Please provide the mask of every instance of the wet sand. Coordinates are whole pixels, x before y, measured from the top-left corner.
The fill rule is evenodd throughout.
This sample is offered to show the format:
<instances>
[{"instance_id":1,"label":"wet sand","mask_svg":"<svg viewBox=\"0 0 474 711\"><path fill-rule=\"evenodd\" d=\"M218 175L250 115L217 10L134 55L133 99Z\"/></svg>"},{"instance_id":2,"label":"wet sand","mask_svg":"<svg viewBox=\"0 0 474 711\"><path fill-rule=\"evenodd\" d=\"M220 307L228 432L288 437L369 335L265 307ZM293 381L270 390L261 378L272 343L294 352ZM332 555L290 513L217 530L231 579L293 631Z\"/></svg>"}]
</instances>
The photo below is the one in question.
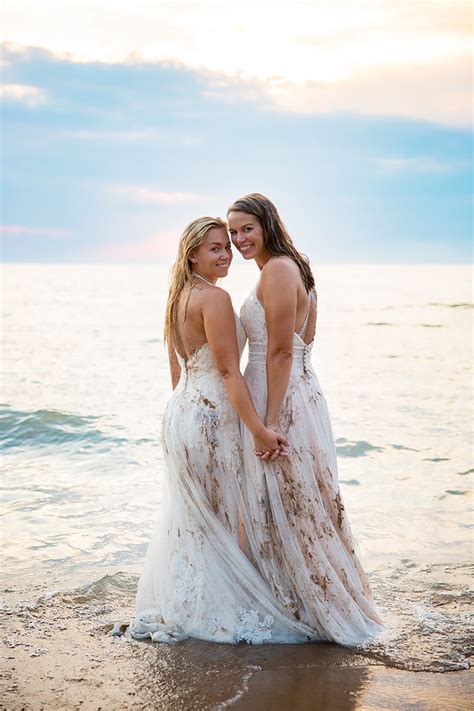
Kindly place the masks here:
<instances>
[{"instance_id":1,"label":"wet sand","mask_svg":"<svg viewBox=\"0 0 474 711\"><path fill-rule=\"evenodd\" d=\"M0 708L9 710L90 709L158 709L162 711L188 711L232 708L241 711L279 710L284 711L374 709L427 709L431 710L469 709L472 696L472 671L443 673L413 672L394 669L349 650L328 644L285 646L214 645L191 640L175 645L160 645L112 637L110 633L116 607L62 594L44 598L32 605L25 604L6 614L2 623L2 687ZM125 619L121 609L118 619Z\"/></svg>"}]
</instances>

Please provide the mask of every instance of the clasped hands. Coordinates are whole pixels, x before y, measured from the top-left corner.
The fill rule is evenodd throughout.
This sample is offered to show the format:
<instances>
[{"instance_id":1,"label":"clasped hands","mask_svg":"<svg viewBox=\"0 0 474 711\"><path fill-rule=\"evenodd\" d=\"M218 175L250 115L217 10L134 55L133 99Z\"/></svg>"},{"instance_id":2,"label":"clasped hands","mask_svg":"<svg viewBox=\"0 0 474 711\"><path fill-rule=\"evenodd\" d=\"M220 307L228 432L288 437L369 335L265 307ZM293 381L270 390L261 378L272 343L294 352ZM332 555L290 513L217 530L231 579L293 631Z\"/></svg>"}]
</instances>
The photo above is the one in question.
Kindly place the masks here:
<instances>
[{"instance_id":1,"label":"clasped hands","mask_svg":"<svg viewBox=\"0 0 474 711\"><path fill-rule=\"evenodd\" d=\"M254 435L254 452L258 458L266 460L274 461L279 457L287 457L289 453L288 441L280 431L277 425L266 423L260 432Z\"/></svg>"}]
</instances>

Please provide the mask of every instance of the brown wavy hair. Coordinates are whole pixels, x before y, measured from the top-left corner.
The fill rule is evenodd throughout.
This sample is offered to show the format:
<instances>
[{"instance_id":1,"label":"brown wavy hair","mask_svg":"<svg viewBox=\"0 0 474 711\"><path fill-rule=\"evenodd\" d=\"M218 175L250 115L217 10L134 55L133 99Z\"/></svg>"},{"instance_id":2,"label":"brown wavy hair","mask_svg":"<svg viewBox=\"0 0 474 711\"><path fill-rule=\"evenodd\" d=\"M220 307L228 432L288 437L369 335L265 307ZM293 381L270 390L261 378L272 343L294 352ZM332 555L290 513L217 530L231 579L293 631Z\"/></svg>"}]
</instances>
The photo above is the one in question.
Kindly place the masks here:
<instances>
[{"instance_id":1,"label":"brown wavy hair","mask_svg":"<svg viewBox=\"0 0 474 711\"><path fill-rule=\"evenodd\" d=\"M204 241L208 232L214 228L223 228L227 233L227 223L219 217L206 217L198 218L189 224L182 233L179 244L177 258L171 270L170 285L165 317L164 334L165 343L172 336L176 321L180 295L184 290L188 290L185 306L186 310L192 276L192 264L189 257Z\"/></svg>"},{"instance_id":2,"label":"brown wavy hair","mask_svg":"<svg viewBox=\"0 0 474 711\"><path fill-rule=\"evenodd\" d=\"M295 261L299 269L307 292L315 288L315 281L308 257L301 253L296 249L290 236L275 206L270 199L259 193L252 193L238 199L228 208L227 215L232 211L239 211L256 217L262 225L264 249L273 256L286 255Z\"/></svg>"}]
</instances>

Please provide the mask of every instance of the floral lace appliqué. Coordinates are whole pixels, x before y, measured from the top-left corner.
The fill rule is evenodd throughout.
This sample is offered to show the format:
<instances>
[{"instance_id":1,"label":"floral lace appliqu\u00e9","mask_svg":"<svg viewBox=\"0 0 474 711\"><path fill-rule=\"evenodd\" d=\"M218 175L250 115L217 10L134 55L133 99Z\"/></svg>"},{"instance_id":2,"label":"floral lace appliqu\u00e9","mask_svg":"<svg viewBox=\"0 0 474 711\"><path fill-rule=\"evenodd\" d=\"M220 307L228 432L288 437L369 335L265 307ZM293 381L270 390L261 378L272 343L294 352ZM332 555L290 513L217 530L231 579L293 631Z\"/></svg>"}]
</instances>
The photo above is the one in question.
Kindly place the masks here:
<instances>
[{"instance_id":1,"label":"floral lace appliqu\u00e9","mask_svg":"<svg viewBox=\"0 0 474 711\"><path fill-rule=\"evenodd\" d=\"M271 639L272 635L273 616L267 614L261 621L258 613L254 610L249 610L239 607L237 610L239 621L236 631L236 641L244 641L250 644L260 644L266 640Z\"/></svg>"},{"instance_id":2,"label":"floral lace appliqu\u00e9","mask_svg":"<svg viewBox=\"0 0 474 711\"><path fill-rule=\"evenodd\" d=\"M199 582L198 576L195 575L195 570L192 564L185 558L176 555L172 561L170 568L170 573L175 582L175 587L173 605L176 622L180 627L183 627L193 608L191 601L195 592L196 586Z\"/></svg>"}]
</instances>

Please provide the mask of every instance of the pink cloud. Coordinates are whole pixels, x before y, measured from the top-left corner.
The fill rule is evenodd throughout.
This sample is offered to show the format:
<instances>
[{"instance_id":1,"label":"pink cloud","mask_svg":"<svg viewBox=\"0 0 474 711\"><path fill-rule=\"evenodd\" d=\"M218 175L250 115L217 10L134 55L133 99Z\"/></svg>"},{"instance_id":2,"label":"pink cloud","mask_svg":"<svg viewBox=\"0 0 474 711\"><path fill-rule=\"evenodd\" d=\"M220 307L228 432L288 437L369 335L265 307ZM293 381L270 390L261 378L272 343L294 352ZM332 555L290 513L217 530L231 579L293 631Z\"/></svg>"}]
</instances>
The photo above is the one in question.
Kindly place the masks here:
<instances>
[{"instance_id":1,"label":"pink cloud","mask_svg":"<svg viewBox=\"0 0 474 711\"><path fill-rule=\"evenodd\" d=\"M0 225L0 233L2 234L14 236L39 237L56 238L63 238L71 235L71 231L66 229L46 228L33 228L20 225Z\"/></svg>"},{"instance_id":2,"label":"pink cloud","mask_svg":"<svg viewBox=\"0 0 474 711\"><path fill-rule=\"evenodd\" d=\"M180 234L177 232L161 232L147 237L140 241L103 245L95 250L92 256L101 259L116 261L157 261L174 259L176 255Z\"/></svg>"}]
</instances>

